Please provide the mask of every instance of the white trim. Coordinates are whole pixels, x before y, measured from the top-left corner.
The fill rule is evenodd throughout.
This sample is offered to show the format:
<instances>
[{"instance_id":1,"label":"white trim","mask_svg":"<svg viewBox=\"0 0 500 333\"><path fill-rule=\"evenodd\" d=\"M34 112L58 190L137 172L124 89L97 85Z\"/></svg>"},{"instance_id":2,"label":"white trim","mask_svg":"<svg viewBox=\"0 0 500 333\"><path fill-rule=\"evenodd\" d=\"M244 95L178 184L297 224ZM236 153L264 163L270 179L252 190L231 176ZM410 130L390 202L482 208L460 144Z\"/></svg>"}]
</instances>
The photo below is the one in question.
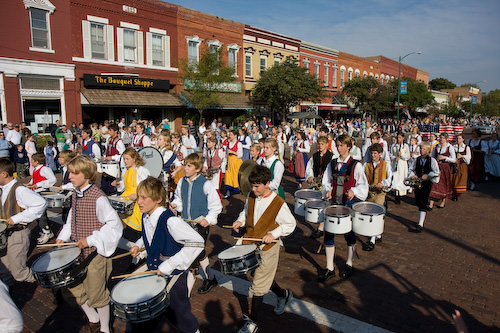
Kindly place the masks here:
<instances>
[{"instance_id":1,"label":"white trim","mask_svg":"<svg viewBox=\"0 0 500 333\"><path fill-rule=\"evenodd\" d=\"M274 46L284 48L284 44L279 42L272 41L272 46Z\"/></svg>"},{"instance_id":2,"label":"white trim","mask_svg":"<svg viewBox=\"0 0 500 333\"><path fill-rule=\"evenodd\" d=\"M168 71L173 71L177 72L179 68L169 67L152 66L141 64L115 61L111 61L96 59L89 59L77 57L73 57L72 60L76 62L87 63L94 63L110 65L119 66L124 66L128 68L134 67L139 68L152 69Z\"/></svg>"},{"instance_id":3,"label":"white trim","mask_svg":"<svg viewBox=\"0 0 500 333\"><path fill-rule=\"evenodd\" d=\"M167 31L162 29L154 28L150 27L149 30L149 32L162 35L167 35Z\"/></svg>"},{"instance_id":4,"label":"white trim","mask_svg":"<svg viewBox=\"0 0 500 333\"><path fill-rule=\"evenodd\" d=\"M3 73L0 73L0 98L1 118L1 123L6 124L7 122L6 102L5 98L4 81L4 77Z\"/></svg>"},{"instance_id":5,"label":"white trim","mask_svg":"<svg viewBox=\"0 0 500 333\"><path fill-rule=\"evenodd\" d=\"M125 28L136 30L140 30L140 26L136 24L120 21L120 27Z\"/></svg>"},{"instance_id":6,"label":"white trim","mask_svg":"<svg viewBox=\"0 0 500 333\"><path fill-rule=\"evenodd\" d=\"M256 41L256 37L254 36L252 36L244 34L243 37L244 40L251 41L255 42Z\"/></svg>"},{"instance_id":7,"label":"white trim","mask_svg":"<svg viewBox=\"0 0 500 333\"><path fill-rule=\"evenodd\" d=\"M51 14L55 11L56 7L48 0L24 0L25 9L26 8L35 8L47 11Z\"/></svg>"},{"instance_id":8,"label":"white trim","mask_svg":"<svg viewBox=\"0 0 500 333\"><path fill-rule=\"evenodd\" d=\"M87 15L87 20L92 22L105 24L107 25L109 24L109 20L106 18L99 17L90 15Z\"/></svg>"},{"instance_id":9,"label":"white trim","mask_svg":"<svg viewBox=\"0 0 500 333\"><path fill-rule=\"evenodd\" d=\"M53 53L51 54L55 53L55 50L49 49L40 48L34 47L30 47L29 50L31 51L47 53Z\"/></svg>"},{"instance_id":10,"label":"white trim","mask_svg":"<svg viewBox=\"0 0 500 333\"><path fill-rule=\"evenodd\" d=\"M345 72L346 68L343 64L340 68L340 70L344 70Z\"/></svg>"},{"instance_id":11,"label":"white trim","mask_svg":"<svg viewBox=\"0 0 500 333\"><path fill-rule=\"evenodd\" d=\"M193 35L195 36L185 36L187 44L187 48L188 64L189 66L189 42L193 42L196 43L197 54L196 55L196 62L198 65L200 57L199 50L200 46L203 41L198 35Z\"/></svg>"},{"instance_id":12,"label":"white trim","mask_svg":"<svg viewBox=\"0 0 500 333\"><path fill-rule=\"evenodd\" d=\"M293 46L286 44L285 47L285 49L298 52L299 48L298 50L298 47Z\"/></svg>"},{"instance_id":13,"label":"white trim","mask_svg":"<svg viewBox=\"0 0 500 333\"><path fill-rule=\"evenodd\" d=\"M271 41L267 39L259 38L257 38L257 42L263 44L267 45L271 45Z\"/></svg>"},{"instance_id":14,"label":"white trim","mask_svg":"<svg viewBox=\"0 0 500 333\"><path fill-rule=\"evenodd\" d=\"M210 49L210 46L217 46L215 47L219 48L224 44L218 40L208 40L207 43Z\"/></svg>"},{"instance_id":15,"label":"white trim","mask_svg":"<svg viewBox=\"0 0 500 333\"><path fill-rule=\"evenodd\" d=\"M5 75L11 77L20 74L27 74L51 76L56 76L63 77L70 82L75 80L75 64L69 64L49 62L38 61L0 57L0 72L4 72Z\"/></svg>"}]
</instances>

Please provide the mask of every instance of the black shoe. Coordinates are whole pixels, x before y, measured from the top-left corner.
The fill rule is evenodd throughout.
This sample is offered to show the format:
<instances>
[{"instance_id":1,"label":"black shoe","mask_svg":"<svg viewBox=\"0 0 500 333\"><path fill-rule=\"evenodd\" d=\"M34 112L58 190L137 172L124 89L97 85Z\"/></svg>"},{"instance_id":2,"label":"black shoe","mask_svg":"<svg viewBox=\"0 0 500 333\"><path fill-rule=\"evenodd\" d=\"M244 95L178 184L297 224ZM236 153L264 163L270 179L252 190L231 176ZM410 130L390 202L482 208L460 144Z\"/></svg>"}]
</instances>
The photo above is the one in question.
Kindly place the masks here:
<instances>
[{"instance_id":1,"label":"black shoe","mask_svg":"<svg viewBox=\"0 0 500 333\"><path fill-rule=\"evenodd\" d=\"M340 274L341 277L346 278L350 278L348 277L352 276L354 270L352 266L346 264L343 271Z\"/></svg>"},{"instance_id":2,"label":"black shoe","mask_svg":"<svg viewBox=\"0 0 500 333\"><path fill-rule=\"evenodd\" d=\"M319 238L323 236L323 231L321 230L316 230L314 231L313 231L310 237L311 238L315 239Z\"/></svg>"},{"instance_id":3,"label":"black shoe","mask_svg":"<svg viewBox=\"0 0 500 333\"><path fill-rule=\"evenodd\" d=\"M401 202L400 198L401 197L397 196L395 198L395 204L399 205Z\"/></svg>"},{"instance_id":4,"label":"black shoe","mask_svg":"<svg viewBox=\"0 0 500 333\"><path fill-rule=\"evenodd\" d=\"M375 239L375 244L382 243L382 237L378 238Z\"/></svg>"},{"instance_id":5,"label":"black shoe","mask_svg":"<svg viewBox=\"0 0 500 333\"><path fill-rule=\"evenodd\" d=\"M427 205L426 207L426 211L432 211L433 209L433 208Z\"/></svg>"},{"instance_id":6,"label":"black shoe","mask_svg":"<svg viewBox=\"0 0 500 333\"><path fill-rule=\"evenodd\" d=\"M375 244L370 241L366 243L362 243L362 249L365 251L373 251L375 247Z\"/></svg>"},{"instance_id":7,"label":"black shoe","mask_svg":"<svg viewBox=\"0 0 500 333\"><path fill-rule=\"evenodd\" d=\"M323 283L336 276L335 271L336 270L332 270L326 269L326 271L318 276L318 282L323 282Z\"/></svg>"},{"instance_id":8,"label":"black shoe","mask_svg":"<svg viewBox=\"0 0 500 333\"><path fill-rule=\"evenodd\" d=\"M455 196L450 199L453 201L458 201L458 197Z\"/></svg>"},{"instance_id":9,"label":"black shoe","mask_svg":"<svg viewBox=\"0 0 500 333\"><path fill-rule=\"evenodd\" d=\"M213 280L207 280L209 279L204 280L202 286L198 289L198 293L201 294L205 294L209 292L213 287L218 285L216 278L211 279Z\"/></svg>"},{"instance_id":10,"label":"black shoe","mask_svg":"<svg viewBox=\"0 0 500 333\"><path fill-rule=\"evenodd\" d=\"M409 229L410 232L415 233L421 233L423 231L423 227L420 225L418 223L414 229Z\"/></svg>"}]
</instances>

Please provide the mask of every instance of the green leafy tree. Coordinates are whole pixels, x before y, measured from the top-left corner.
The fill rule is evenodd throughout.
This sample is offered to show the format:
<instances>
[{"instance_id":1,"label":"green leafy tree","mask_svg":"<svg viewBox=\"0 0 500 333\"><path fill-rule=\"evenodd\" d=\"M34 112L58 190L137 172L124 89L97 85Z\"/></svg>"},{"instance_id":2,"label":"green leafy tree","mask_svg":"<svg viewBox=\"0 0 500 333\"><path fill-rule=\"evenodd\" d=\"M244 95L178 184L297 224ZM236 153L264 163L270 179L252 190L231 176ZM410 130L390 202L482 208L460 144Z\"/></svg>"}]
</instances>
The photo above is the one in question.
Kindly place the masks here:
<instances>
[{"instance_id":1,"label":"green leafy tree","mask_svg":"<svg viewBox=\"0 0 500 333\"><path fill-rule=\"evenodd\" d=\"M428 90L426 85L421 81L417 81L411 78L406 78L406 77L402 79L407 81L407 94L400 94L400 103L406 106L410 111L414 111L418 107L423 107L427 105L432 103L434 100L432 93ZM393 102L397 102L397 90L399 87L399 82L397 79L390 82L396 94Z\"/></svg>"},{"instance_id":2,"label":"green leafy tree","mask_svg":"<svg viewBox=\"0 0 500 333\"><path fill-rule=\"evenodd\" d=\"M235 81L234 70L228 67L222 59L222 47L216 52L211 52L206 45L201 50L200 58L198 63L190 63L185 59L181 59L179 66L180 70L179 76L184 81L184 90L189 92L183 95L193 106L198 111L200 118L200 123L203 118L204 111L208 108L220 105L221 101L221 96L219 93L225 84Z\"/></svg>"},{"instance_id":3,"label":"green leafy tree","mask_svg":"<svg viewBox=\"0 0 500 333\"><path fill-rule=\"evenodd\" d=\"M429 88L433 90L450 89L452 89L456 87L456 85L452 82L444 78L436 78L430 81L429 82Z\"/></svg>"},{"instance_id":4,"label":"green leafy tree","mask_svg":"<svg viewBox=\"0 0 500 333\"><path fill-rule=\"evenodd\" d=\"M500 89L495 89L497 90L493 90L486 94L483 94L481 104L473 105L473 112L475 113L493 116L500 116ZM469 108L465 110L470 110L470 103Z\"/></svg>"},{"instance_id":5,"label":"green leafy tree","mask_svg":"<svg viewBox=\"0 0 500 333\"><path fill-rule=\"evenodd\" d=\"M370 77L366 78L358 77L346 82L342 90L342 95L349 101L353 103L356 108L364 112L372 113L374 114L388 110L393 100L394 92L391 86L386 86L382 85L375 79Z\"/></svg>"},{"instance_id":6,"label":"green leafy tree","mask_svg":"<svg viewBox=\"0 0 500 333\"><path fill-rule=\"evenodd\" d=\"M288 57L282 62L261 73L261 77L257 82L252 92L252 99L255 104L266 104L273 109L280 113L284 120L291 107L298 105L300 101L311 101L315 103L320 101L325 95L324 89L317 78L309 73L306 68L300 67L295 59Z\"/></svg>"}]
</instances>

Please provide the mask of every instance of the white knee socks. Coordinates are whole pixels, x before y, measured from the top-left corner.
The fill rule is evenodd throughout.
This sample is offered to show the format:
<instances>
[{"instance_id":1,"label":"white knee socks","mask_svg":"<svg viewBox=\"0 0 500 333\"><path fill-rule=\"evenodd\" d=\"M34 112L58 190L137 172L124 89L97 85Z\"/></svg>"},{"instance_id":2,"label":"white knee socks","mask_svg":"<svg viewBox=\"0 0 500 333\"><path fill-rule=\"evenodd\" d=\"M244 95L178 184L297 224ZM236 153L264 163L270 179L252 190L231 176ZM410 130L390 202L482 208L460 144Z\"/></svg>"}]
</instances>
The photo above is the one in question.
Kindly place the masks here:
<instances>
[{"instance_id":1,"label":"white knee socks","mask_svg":"<svg viewBox=\"0 0 500 333\"><path fill-rule=\"evenodd\" d=\"M346 264L352 267L353 265L352 260L353 262L354 246L348 246L347 249L347 257Z\"/></svg>"},{"instance_id":2,"label":"white knee socks","mask_svg":"<svg viewBox=\"0 0 500 333\"><path fill-rule=\"evenodd\" d=\"M426 214L427 213L423 211L419 211L419 222L418 224L423 227L424 222L425 220Z\"/></svg>"},{"instance_id":3,"label":"white knee socks","mask_svg":"<svg viewBox=\"0 0 500 333\"><path fill-rule=\"evenodd\" d=\"M201 268L202 268L203 272L205 276L204 278L207 279L209 279L207 267L209 266L209 260L207 256L206 258L205 258L199 263Z\"/></svg>"},{"instance_id":4,"label":"white knee socks","mask_svg":"<svg viewBox=\"0 0 500 333\"><path fill-rule=\"evenodd\" d=\"M318 227L318 230L323 231L324 231L324 222L321 222Z\"/></svg>"},{"instance_id":5,"label":"white knee socks","mask_svg":"<svg viewBox=\"0 0 500 333\"><path fill-rule=\"evenodd\" d=\"M89 322L96 323L100 322L99 321L99 316L97 312L94 308L89 307L88 302L85 302L81 307L84 312L88 318Z\"/></svg>"},{"instance_id":6,"label":"white knee socks","mask_svg":"<svg viewBox=\"0 0 500 333\"><path fill-rule=\"evenodd\" d=\"M334 269L334 259L335 247L333 246L325 246L326 260L327 263L326 266L328 270L333 271Z\"/></svg>"},{"instance_id":7,"label":"white knee socks","mask_svg":"<svg viewBox=\"0 0 500 333\"><path fill-rule=\"evenodd\" d=\"M189 297L195 282L195 278L194 274L190 271L189 271L187 276L187 280L188 296Z\"/></svg>"},{"instance_id":8,"label":"white knee socks","mask_svg":"<svg viewBox=\"0 0 500 333\"><path fill-rule=\"evenodd\" d=\"M109 333L110 331L109 325L110 323L110 306L109 304L105 306L100 308L97 308L97 312L100 320L101 326L100 330L105 333Z\"/></svg>"}]
</instances>

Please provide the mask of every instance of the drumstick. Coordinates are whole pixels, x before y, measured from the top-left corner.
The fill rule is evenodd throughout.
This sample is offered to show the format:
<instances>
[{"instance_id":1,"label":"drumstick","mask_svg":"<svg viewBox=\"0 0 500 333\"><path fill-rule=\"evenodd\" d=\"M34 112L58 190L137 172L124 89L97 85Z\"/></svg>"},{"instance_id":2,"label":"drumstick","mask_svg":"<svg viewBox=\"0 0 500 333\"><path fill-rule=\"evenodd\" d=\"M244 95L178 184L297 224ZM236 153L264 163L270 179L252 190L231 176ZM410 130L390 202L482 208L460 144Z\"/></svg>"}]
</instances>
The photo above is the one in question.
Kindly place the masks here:
<instances>
[{"instance_id":1,"label":"drumstick","mask_svg":"<svg viewBox=\"0 0 500 333\"><path fill-rule=\"evenodd\" d=\"M157 270L154 270L152 271L138 272L127 274L115 276L112 277L112 279L126 278L129 277L139 276L153 274L157 274L161 271Z\"/></svg>"},{"instance_id":2,"label":"drumstick","mask_svg":"<svg viewBox=\"0 0 500 333\"><path fill-rule=\"evenodd\" d=\"M316 252L318 254L319 254L322 248L323 244L321 242Z\"/></svg>"},{"instance_id":3,"label":"drumstick","mask_svg":"<svg viewBox=\"0 0 500 333\"><path fill-rule=\"evenodd\" d=\"M119 255L117 255L111 258L111 260L118 259L124 257L125 257L132 254L132 252L130 251ZM141 248L140 250L139 248L139 252L141 252L145 250L145 248Z\"/></svg>"},{"instance_id":4,"label":"drumstick","mask_svg":"<svg viewBox=\"0 0 500 333\"><path fill-rule=\"evenodd\" d=\"M75 245L79 244L76 242L69 242L65 243L57 243L47 244L37 245L37 247L49 247L62 246Z\"/></svg>"},{"instance_id":5,"label":"drumstick","mask_svg":"<svg viewBox=\"0 0 500 333\"><path fill-rule=\"evenodd\" d=\"M231 225L223 225L222 228L232 229L234 227Z\"/></svg>"},{"instance_id":6,"label":"drumstick","mask_svg":"<svg viewBox=\"0 0 500 333\"><path fill-rule=\"evenodd\" d=\"M258 238L250 238L246 237L248 238L242 237L234 237L234 239L236 239L240 240L240 239L244 241L261 241L262 243L262 239ZM276 243L279 241L277 240L273 240L272 243Z\"/></svg>"},{"instance_id":7,"label":"drumstick","mask_svg":"<svg viewBox=\"0 0 500 333\"><path fill-rule=\"evenodd\" d=\"M16 224L27 226L26 225L28 224L25 222L20 222ZM0 219L0 222L5 222L5 223L9 220L5 219Z\"/></svg>"}]
</instances>

